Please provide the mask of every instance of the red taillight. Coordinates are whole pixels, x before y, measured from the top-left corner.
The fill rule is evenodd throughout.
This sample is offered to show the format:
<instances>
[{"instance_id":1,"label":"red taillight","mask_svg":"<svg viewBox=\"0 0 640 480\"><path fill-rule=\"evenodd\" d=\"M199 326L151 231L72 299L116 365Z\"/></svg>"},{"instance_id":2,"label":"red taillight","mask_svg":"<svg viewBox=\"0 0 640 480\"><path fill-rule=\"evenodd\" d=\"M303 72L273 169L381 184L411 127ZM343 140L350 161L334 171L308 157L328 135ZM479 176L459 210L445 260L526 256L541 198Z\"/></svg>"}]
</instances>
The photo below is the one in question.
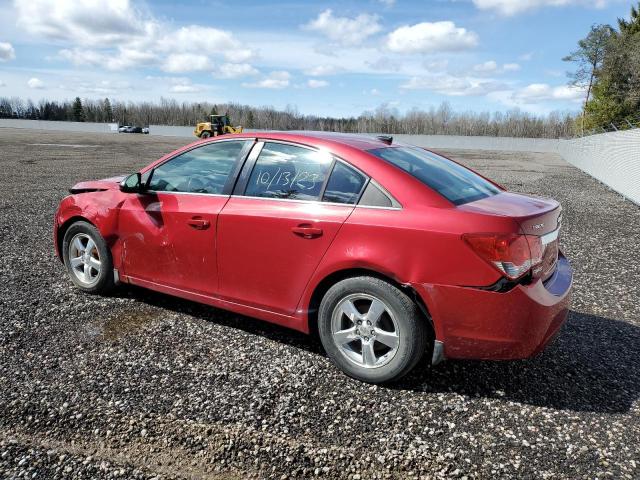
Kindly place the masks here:
<instances>
[{"instance_id":1,"label":"red taillight","mask_svg":"<svg viewBox=\"0 0 640 480\"><path fill-rule=\"evenodd\" d=\"M513 280L520 278L542 262L543 247L540 237L528 235L483 233L481 234L464 234L463 238L478 255L497 269L500 273Z\"/></svg>"}]
</instances>

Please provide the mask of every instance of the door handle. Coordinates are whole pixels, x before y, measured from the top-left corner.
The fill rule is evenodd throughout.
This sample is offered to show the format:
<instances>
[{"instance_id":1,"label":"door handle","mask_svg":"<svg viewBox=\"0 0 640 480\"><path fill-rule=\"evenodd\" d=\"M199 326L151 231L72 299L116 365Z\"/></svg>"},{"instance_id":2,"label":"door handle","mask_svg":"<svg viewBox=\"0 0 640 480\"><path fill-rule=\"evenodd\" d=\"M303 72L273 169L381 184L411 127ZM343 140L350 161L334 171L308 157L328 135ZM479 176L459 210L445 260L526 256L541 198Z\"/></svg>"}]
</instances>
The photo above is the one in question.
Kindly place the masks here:
<instances>
[{"instance_id":1,"label":"door handle","mask_svg":"<svg viewBox=\"0 0 640 480\"><path fill-rule=\"evenodd\" d=\"M302 224L291 228L293 233L306 239L311 239L319 237L323 235L323 230L319 228L314 227L310 224Z\"/></svg>"},{"instance_id":2,"label":"door handle","mask_svg":"<svg viewBox=\"0 0 640 480\"><path fill-rule=\"evenodd\" d=\"M209 228L211 223L207 220L203 219L200 217L193 217L186 223L195 229L200 230L204 230Z\"/></svg>"}]
</instances>

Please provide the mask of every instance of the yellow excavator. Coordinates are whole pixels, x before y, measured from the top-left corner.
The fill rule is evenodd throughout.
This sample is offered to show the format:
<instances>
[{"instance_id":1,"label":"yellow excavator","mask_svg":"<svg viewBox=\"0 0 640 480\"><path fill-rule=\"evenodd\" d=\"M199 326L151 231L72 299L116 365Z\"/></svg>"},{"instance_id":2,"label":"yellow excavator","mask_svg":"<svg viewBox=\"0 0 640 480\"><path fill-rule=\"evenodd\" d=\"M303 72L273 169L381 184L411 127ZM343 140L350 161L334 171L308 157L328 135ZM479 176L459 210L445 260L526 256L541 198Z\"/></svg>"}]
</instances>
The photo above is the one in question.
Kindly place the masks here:
<instances>
[{"instance_id":1,"label":"yellow excavator","mask_svg":"<svg viewBox=\"0 0 640 480\"><path fill-rule=\"evenodd\" d=\"M228 115L209 115L209 122L201 122L197 124L194 133L195 136L202 139L225 134L238 134L243 132L243 126L232 126L229 119Z\"/></svg>"}]
</instances>

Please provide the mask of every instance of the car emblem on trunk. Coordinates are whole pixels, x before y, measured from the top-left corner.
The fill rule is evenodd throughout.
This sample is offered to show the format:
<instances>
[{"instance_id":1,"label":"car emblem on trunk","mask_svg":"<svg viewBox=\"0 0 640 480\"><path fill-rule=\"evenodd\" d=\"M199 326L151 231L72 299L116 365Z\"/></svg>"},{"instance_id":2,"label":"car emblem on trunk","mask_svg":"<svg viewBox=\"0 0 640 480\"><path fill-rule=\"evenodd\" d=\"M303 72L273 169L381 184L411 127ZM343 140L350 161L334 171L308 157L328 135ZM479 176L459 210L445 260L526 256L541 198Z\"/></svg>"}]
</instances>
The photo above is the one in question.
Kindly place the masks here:
<instances>
[{"instance_id":1,"label":"car emblem on trunk","mask_svg":"<svg viewBox=\"0 0 640 480\"><path fill-rule=\"evenodd\" d=\"M544 223L542 223L538 224L532 225L532 229L537 230L542 229L544 227Z\"/></svg>"}]
</instances>

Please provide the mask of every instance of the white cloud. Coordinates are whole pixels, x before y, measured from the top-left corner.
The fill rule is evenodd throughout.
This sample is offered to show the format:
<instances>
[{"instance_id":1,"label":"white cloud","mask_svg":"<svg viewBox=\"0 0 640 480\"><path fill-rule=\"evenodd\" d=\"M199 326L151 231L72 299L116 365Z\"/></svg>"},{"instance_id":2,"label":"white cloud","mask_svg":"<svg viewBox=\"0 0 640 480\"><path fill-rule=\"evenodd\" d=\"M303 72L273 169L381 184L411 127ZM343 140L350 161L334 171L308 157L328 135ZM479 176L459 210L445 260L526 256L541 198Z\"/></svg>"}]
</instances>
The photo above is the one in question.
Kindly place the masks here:
<instances>
[{"instance_id":1,"label":"white cloud","mask_svg":"<svg viewBox=\"0 0 640 480\"><path fill-rule=\"evenodd\" d=\"M286 71L273 71L269 75L258 81L253 83L243 83L242 86L249 88L281 89L285 88L289 86L290 82L291 75Z\"/></svg>"},{"instance_id":2,"label":"white cloud","mask_svg":"<svg viewBox=\"0 0 640 480\"><path fill-rule=\"evenodd\" d=\"M144 66L152 65L158 62L158 56L152 52L141 51L130 49L125 46L118 49L117 53L107 53L93 49L81 48L63 49L58 52L60 57L76 65L87 66L102 67L111 70L120 70Z\"/></svg>"},{"instance_id":3,"label":"white cloud","mask_svg":"<svg viewBox=\"0 0 640 480\"><path fill-rule=\"evenodd\" d=\"M379 22L379 16L366 14L361 14L354 18L342 17L334 16L331 8L321 12L316 19L308 23L304 28L321 33L327 37L336 44L347 46L359 45L369 37L381 31L382 28Z\"/></svg>"},{"instance_id":4,"label":"white cloud","mask_svg":"<svg viewBox=\"0 0 640 480\"><path fill-rule=\"evenodd\" d=\"M497 12L502 15L510 16L543 7L551 6L556 7L572 5L578 5L599 8L605 7L609 0L472 0L477 8L485 10L492 10Z\"/></svg>"},{"instance_id":5,"label":"white cloud","mask_svg":"<svg viewBox=\"0 0 640 480\"><path fill-rule=\"evenodd\" d=\"M259 71L249 64L245 63L226 63L219 66L213 73L214 76L218 78L230 79L251 76L259 74Z\"/></svg>"},{"instance_id":6,"label":"white cloud","mask_svg":"<svg viewBox=\"0 0 640 480\"><path fill-rule=\"evenodd\" d=\"M401 63L394 59L387 56L382 56L384 57L380 57L374 61L368 61L367 65L375 71L378 72L398 72L402 67Z\"/></svg>"},{"instance_id":7,"label":"white cloud","mask_svg":"<svg viewBox=\"0 0 640 480\"><path fill-rule=\"evenodd\" d=\"M0 87L4 87L8 85L4 82L5 81L0 80Z\"/></svg>"},{"instance_id":8,"label":"white cloud","mask_svg":"<svg viewBox=\"0 0 640 480\"><path fill-rule=\"evenodd\" d=\"M474 66L473 69L475 72L484 73L492 73L497 71L498 69L498 63L492 60Z\"/></svg>"},{"instance_id":9,"label":"white cloud","mask_svg":"<svg viewBox=\"0 0 640 480\"><path fill-rule=\"evenodd\" d=\"M174 85L170 87L169 91L172 93L194 93L201 92L202 88L196 85L190 84L181 84L177 85Z\"/></svg>"},{"instance_id":10,"label":"white cloud","mask_svg":"<svg viewBox=\"0 0 640 480\"><path fill-rule=\"evenodd\" d=\"M104 96L120 93L125 90L130 90L131 86L129 82L123 81L102 80L97 82L86 82L88 81L81 82L77 85L73 86L73 90L86 94L92 94Z\"/></svg>"},{"instance_id":11,"label":"white cloud","mask_svg":"<svg viewBox=\"0 0 640 480\"><path fill-rule=\"evenodd\" d=\"M483 96L492 92L505 89L505 85L494 80L480 79L472 77L455 76L448 74L438 74L419 77L413 77L399 88L407 90L427 90L450 96Z\"/></svg>"},{"instance_id":12,"label":"white cloud","mask_svg":"<svg viewBox=\"0 0 640 480\"><path fill-rule=\"evenodd\" d=\"M67 41L77 45L96 46L132 41L133 39L147 37L159 28L156 21L146 18L126 0L31 0L27 2L20 0L14 0L14 6L17 12L17 25L32 35L58 41Z\"/></svg>"},{"instance_id":13,"label":"white cloud","mask_svg":"<svg viewBox=\"0 0 640 480\"><path fill-rule=\"evenodd\" d=\"M428 70L432 74L436 72L446 72L449 66L449 62L446 58L441 60L438 60L426 62L423 63L424 68Z\"/></svg>"},{"instance_id":14,"label":"white cloud","mask_svg":"<svg viewBox=\"0 0 640 480\"><path fill-rule=\"evenodd\" d=\"M27 81L27 83L28 87L32 89L41 89L45 88L45 84L39 79L35 77L31 78Z\"/></svg>"},{"instance_id":15,"label":"white cloud","mask_svg":"<svg viewBox=\"0 0 640 480\"><path fill-rule=\"evenodd\" d=\"M339 73L343 71L342 67L338 67L333 65L318 65L304 71L305 74L311 76L325 76L334 75Z\"/></svg>"},{"instance_id":16,"label":"white cloud","mask_svg":"<svg viewBox=\"0 0 640 480\"><path fill-rule=\"evenodd\" d=\"M473 67L473 71L479 74L485 75L492 74L496 74L508 72L512 72L520 70L520 65L516 63L512 63L504 64L501 67L495 60L491 60L483 63L478 64Z\"/></svg>"},{"instance_id":17,"label":"white cloud","mask_svg":"<svg viewBox=\"0 0 640 480\"><path fill-rule=\"evenodd\" d=\"M195 25L190 25L164 35L159 41L157 46L160 51L167 52L196 53L202 54L217 53L221 54L230 61L237 62L242 62L247 60L253 56L253 51L246 48L229 32L214 28Z\"/></svg>"},{"instance_id":18,"label":"white cloud","mask_svg":"<svg viewBox=\"0 0 640 480\"><path fill-rule=\"evenodd\" d=\"M206 70L212 67L209 58L205 55L189 53L179 53L177 54L171 54L167 56L161 68L165 71L175 73Z\"/></svg>"},{"instance_id":19,"label":"white cloud","mask_svg":"<svg viewBox=\"0 0 640 480\"><path fill-rule=\"evenodd\" d=\"M388 35L387 40L387 48L393 52L402 53L420 53L449 52L466 50L475 47L478 43L478 36L473 32L469 31L464 28L458 27L451 21L441 21L439 22L424 22L409 26L404 26L397 29Z\"/></svg>"},{"instance_id":20,"label":"white cloud","mask_svg":"<svg viewBox=\"0 0 640 480\"><path fill-rule=\"evenodd\" d=\"M105 64L108 60L106 56L99 52L93 50L80 48L75 48L71 49L63 49L58 52L61 58L67 60L76 65L86 65L97 66Z\"/></svg>"},{"instance_id":21,"label":"white cloud","mask_svg":"<svg viewBox=\"0 0 640 480\"><path fill-rule=\"evenodd\" d=\"M118 53L115 57L107 56L105 67L111 70L121 70L133 68L138 68L144 66L150 66L158 63L160 56L152 51L138 50L126 46L118 48Z\"/></svg>"},{"instance_id":22,"label":"white cloud","mask_svg":"<svg viewBox=\"0 0 640 480\"><path fill-rule=\"evenodd\" d=\"M148 79L154 79L157 81L168 83L170 85L169 92L174 93L182 94L191 93L195 93L203 91L204 89L202 85L197 85L193 84L189 78L185 77L148 77Z\"/></svg>"},{"instance_id":23,"label":"white cloud","mask_svg":"<svg viewBox=\"0 0 640 480\"><path fill-rule=\"evenodd\" d=\"M584 96L584 91L580 88L565 86L561 86L553 87L544 83L529 84L528 86L513 93L513 99L525 103L536 103L544 101L559 100L580 101Z\"/></svg>"},{"instance_id":24,"label":"white cloud","mask_svg":"<svg viewBox=\"0 0 640 480\"><path fill-rule=\"evenodd\" d=\"M196 71L211 68L213 57L222 57L228 62L246 62L255 53L234 37L232 33L219 29L197 25L189 25L176 29L133 6L130 0L35 0L28 2L14 0L18 25L28 33L38 37L65 46L59 53L61 57L77 65L88 65L115 70L121 70L149 66L154 66L169 72L181 72Z\"/></svg>"},{"instance_id":25,"label":"white cloud","mask_svg":"<svg viewBox=\"0 0 640 480\"><path fill-rule=\"evenodd\" d=\"M0 42L0 62L11 60L15 59L15 51L13 47L10 43L4 42Z\"/></svg>"},{"instance_id":26,"label":"white cloud","mask_svg":"<svg viewBox=\"0 0 640 480\"><path fill-rule=\"evenodd\" d=\"M396 1L397 0L378 0L379 2L387 7L391 7L395 5Z\"/></svg>"},{"instance_id":27,"label":"white cloud","mask_svg":"<svg viewBox=\"0 0 640 480\"><path fill-rule=\"evenodd\" d=\"M325 81L326 80L309 79L306 85L310 88L323 88L329 86L329 82Z\"/></svg>"}]
</instances>

